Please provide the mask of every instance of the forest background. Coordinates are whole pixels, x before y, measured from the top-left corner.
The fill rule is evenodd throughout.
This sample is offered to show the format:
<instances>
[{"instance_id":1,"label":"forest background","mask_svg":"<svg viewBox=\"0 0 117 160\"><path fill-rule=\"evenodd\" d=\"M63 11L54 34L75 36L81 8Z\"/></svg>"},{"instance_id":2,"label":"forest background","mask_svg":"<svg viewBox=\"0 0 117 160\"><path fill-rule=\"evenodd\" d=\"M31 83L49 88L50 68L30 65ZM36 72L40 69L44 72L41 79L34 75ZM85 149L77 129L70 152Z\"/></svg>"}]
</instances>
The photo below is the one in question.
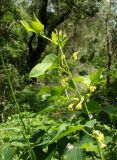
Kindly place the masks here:
<instances>
[{"instance_id":1,"label":"forest background","mask_svg":"<svg viewBox=\"0 0 117 160\"><path fill-rule=\"evenodd\" d=\"M20 160L25 159L38 160L53 160L64 159L85 160L83 159L92 160L98 159L107 160L117 160L117 81L117 8L117 4L116 0L19 0L1 0L0 3L0 158L3 160Z\"/></svg>"}]
</instances>

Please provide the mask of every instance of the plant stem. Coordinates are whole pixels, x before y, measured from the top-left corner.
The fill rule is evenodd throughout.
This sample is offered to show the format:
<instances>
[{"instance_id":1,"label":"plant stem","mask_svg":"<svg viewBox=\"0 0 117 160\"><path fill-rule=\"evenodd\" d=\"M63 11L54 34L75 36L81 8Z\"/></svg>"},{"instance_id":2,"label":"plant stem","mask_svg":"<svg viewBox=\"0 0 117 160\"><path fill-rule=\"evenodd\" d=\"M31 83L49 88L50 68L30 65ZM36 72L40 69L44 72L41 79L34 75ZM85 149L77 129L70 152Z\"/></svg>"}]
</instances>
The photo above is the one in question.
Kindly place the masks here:
<instances>
[{"instance_id":1,"label":"plant stem","mask_svg":"<svg viewBox=\"0 0 117 160\"><path fill-rule=\"evenodd\" d=\"M89 120L91 120L91 117L89 111L87 107L86 102L84 103L85 107Z\"/></svg>"},{"instance_id":2,"label":"plant stem","mask_svg":"<svg viewBox=\"0 0 117 160\"><path fill-rule=\"evenodd\" d=\"M101 160L104 160L104 158L100 148L99 144L95 135L93 135L93 136L89 134L89 133L84 130L82 131L87 132L85 133L96 139L96 143L97 143L98 150ZM91 119L90 114L87 107L86 103L85 102L85 107L87 114L89 118L90 121ZM94 132L94 128L93 126L93 130Z\"/></svg>"},{"instance_id":3,"label":"plant stem","mask_svg":"<svg viewBox=\"0 0 117 160\"><path fill-rule=\"evenodd\" d=\"M33 157L36 157L35 156L35 155L30 145L30 143L28 139L27 139L25 135L27 134L27 131L26 126L23 120L22 116L20 112L19 105L17 102L14 89L13 88L10 78L9 74L6 67L2 54L0 54L1 56L2 64L4 69L6 73L6 78L8 82L9 86L11 90L12 95L16 106L20 121L21 121L24 131L23 133L22 131L22 134L24 138L27 142L28 146L28 149L31 160L35 160L34 159L37 160L34 158L33 158L32 159L32 155L33 153Z\"/></svg>"},{"instance_id":4,"label":"plant stem","mask_svg":"<svg viewBox=\"0 0 117 160\"><path fill-rule=\"evenodd\" d=\"M65 57L62 49L60 44L59 43L59 48L62 56L63 56L64 61L67 68L68 73L74 85L76 90L79 97L81 98L81 95L79 91L73 78L73 76L69 68L67 61Z\"/></svg>"},{"instance_id":5,"label":"plant stem","mask_svg":"<svg viewBox=\"0 0 117 160\"><path fill-rule=\"evenodd\" d=\"M94 136L86 131L86 130L83 129L84 132L91 137L95 138L94 137Z\"/></svg>"},{"instance_id":6,"label":"plant stem","mask_svg":"<svg viewBox=\"0 0 117 160\"><path fill-rule=\"evenodd\" d=\"M73 76L71 72L68 64L62 49L60 42L57 43L50 39L44 35L42 35L42 37L48 40L58 46L60 50L61 55L60 55L63 59L66 67L67 69L67 71L65 70L61 67L58 67L61 69L67 73L68 73L68 74L70 77L74 85L76 90L79 97L82 98L82 97L79 91L75 82L73 78ZM99 153L101 160L104 160L103 154L102 153L98 142L96 136L89 133L85 130L83 130L85 133L92 137L96 139L96 141ZM91 117L87 107L86 102L85 103L85 107L87 114L89 118L90 121L91 119ZM67 91L66 93L67 97L69 98L68 94L67 96ZM93 129L94 131L94 128Z\"/></svg>"},{"instance_id":7,"label":"plant stem","mask_svg":"<svg viewBox=\"0 0 117 160\"><path fill-rule=\"evenodd\" d=\"M42 37L53 43L58 46L58 43L55 42L49 38L44 35L42 35Z\"/></svg>"},{"instance_id":8,"label":"plant stem","mask_svg":"<svg viewBox=\"0 0 117 160\"><path fill-rule=\"evenodd\" d=\"M96 138L96 142L97 144L98 150L101 160L104 160L104 158L101 150L98 142Z\"/></svg>"}]
</instances>

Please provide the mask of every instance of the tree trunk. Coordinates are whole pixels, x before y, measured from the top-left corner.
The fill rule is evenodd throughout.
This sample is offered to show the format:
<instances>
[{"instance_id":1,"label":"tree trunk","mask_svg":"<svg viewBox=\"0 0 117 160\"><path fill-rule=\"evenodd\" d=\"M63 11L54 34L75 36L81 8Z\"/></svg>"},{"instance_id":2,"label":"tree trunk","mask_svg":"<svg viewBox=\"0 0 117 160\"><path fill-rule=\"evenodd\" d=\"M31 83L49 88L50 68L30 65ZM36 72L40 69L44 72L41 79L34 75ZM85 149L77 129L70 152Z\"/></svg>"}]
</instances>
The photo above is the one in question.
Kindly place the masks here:
<instances>
[{"instance_id":1,"label":"tree trunk","mask_svg":"<svg viewBox=\"0 0 117 160\"><path fill-rule=\"evenodd\" d=\"M108 90L110 87L110 76L111 72L112 58L113 54L112 39L112 35L110 27L108 27L108 22L110 19L111 18L108 19L108 17L110 17L112 2L111 0L108 2L110 3L109 8L109 9L106 20L105 21L106 28L107 42L107 52L108 56L107 69L107 73L108 71L107 76L107 84Z\"/></svg>"}]
</instances>

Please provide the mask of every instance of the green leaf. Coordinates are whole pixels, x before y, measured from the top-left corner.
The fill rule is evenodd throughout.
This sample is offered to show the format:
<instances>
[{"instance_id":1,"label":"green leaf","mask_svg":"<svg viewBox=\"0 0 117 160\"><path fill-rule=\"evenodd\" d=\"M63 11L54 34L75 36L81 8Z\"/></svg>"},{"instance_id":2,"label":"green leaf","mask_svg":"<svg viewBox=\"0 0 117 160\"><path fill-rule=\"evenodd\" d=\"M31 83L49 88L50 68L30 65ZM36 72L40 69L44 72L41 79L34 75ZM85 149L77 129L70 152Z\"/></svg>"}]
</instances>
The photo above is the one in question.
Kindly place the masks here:
<instances>
[{"instance_id":1,"label":"green leaf","mask_svg":"<svg viewBox=\"0 0 117 160\"><path fill-rule=\"evenodd\" d=\"M46 86L48 85L45 86L41 88L40 89L38 93L36 94L39 96L40 96L46 93L50 93L50 86Z\"/></svg>"},{"instance_id":2,"label":"green leaf","mask_svg":"<svg viewBox=\"0 0 117 160\"><path fill-rule=\"evenodd\" d=\"M56 59L52 65L49 69L50 70L54 70L52 69L58 68L59 64L59 60L57 56Z\"/></svg>"},{"instance_id":3,"label":"green leaf","mask_svg":"<svg viewBox=\"0 0 117 160\"><path fill-rule=\"evenodd\" d=\"M60 139L65 136L69 135L71 133L75 132L79 130L82 130L84 127L84 125L71 126L71 125L64 123L59 126L58 131L56 135L49 143L50 144Z\"/></svg>"},{"instance_id":4,"label":"green leaf","mask_svg":"<svg viewBox=\"0 0 117 160\"><path fill-rule=\"evenodd\" d=\"M85 142L82 146L81 144L81 148L86 150L87 151L93 151L98 152L98 150L97 145L94 145L93 142L89 142L91 141L87 142Z\"/></svg>"},{"instance_id":5,"label":"green leaf","mask_svg":"<svg viewBox=\"0 0 117 160\"><path fill-rule=\"evenodd\" d=\"M89 128L93 128L96 123L96 119L92 119L94 120L87 121L85 124L85 126Z\"/></svg>"},{"instance_id":6,"label":"green leaf","mask_svg":"<svg viewBox=\"0 0 117 160\"><path fill-rule=\"evenodd\" d=\"M54 86L56 87L52 87L51 92L52 97L54 95L60 96L64 94L65 88L66 87L58 86Z\"/></svg>"},{"instance_id":7,"label":"green leaf","mask_svg":"<svg viewBox=\"0 0 117 160\"><path fill-rule=\"evenodd\" d=\"M100 104L96 101L92 99L90 99L88 103L87 101L87 107L90 113L93 113L98 112L102 109L101 108Z\"/></svg>"},{"instance_id":8,"label":"green leaf","mask_svg":"<svg viewBox=\"0 0 117 160\"><path fill-rule=\"evenodd\" d=\"M27 31L34 32L39 35L41 33L44 31L44 25L38 20L36 16L34 16L34 21L27 21L27 22L25 21L21 21L21 23Z\"/></svg>"},{"instance_id":9,"label":"green leaf","mask_svg":"<svg viewBox=\"0 0 117 160\"><path fill-rule=\"evenodd\" d=\"M97 145L93 145L95 144L95 140L90 136L85 134L85 135L82 136L80 142L80 148L85 149L87 151L98 151Z\"/></svg>"},{"instance_id":10,"label":"green leaf","mask_svg":"<svg viewBox=\"0 0 117 160\"><path fill-rule=\"evenodd\" d=\"M44 26L40 21L36 22L38 21L34 22L36 21L29 21L30 28L31 27L34 31L35 33L39 34L43 32L44 30Z\"/></svg>"},{"instance_id":11,"label":"green leaf","mask_svg":"<svg viewBox=\"0 0 117 160\"><path fill-rule=\"evenodd\" d=\"M105 138L105 144L107 144L111 142L112 142L112 137L108 136L105 136L104 140Z\"/></svg>"},{"instance_id":12,"label":"green leaf","mask_svg":"<svg viewBox=\"0 0 117 160\"><path fill-rule=\"evenodd\" d=\"M102 76L103 69L102 68L100 69L95 72L90 76L91 82L92 83L98 83L100 80L101 74Z\"/></svg>"},{"instance_id":13,"label":"green leaf","mask_svg":"<svg viewBox=\"0 0 117 160\"><path fill-rule=\"evenodd\" d=\"M57 42L58 41L58 37L56 33L52 32L51 37L54 42Z\"/></svg>"},{"instance_id":14,"label":"green leaf","mask_svg":"<svg viewBox=\"0 0 117 160\"><path fill-rule=\"evenodd\" d=\"M102 112L103 111L107 113L111 116L113 117L117 117L117 106L112 107L114 106L109 106L107 107L102 108Z\"/></svg>"},{"instance_id":15,"label":"green leaf","mask_svg":"<svg viewBox=\"0 0 117 160\"><path fill-rule=\"evenodd\" d=\"M31 32L35 32L29 25L26 21L21 21L21 23L27 31Z\"/></svg>"},{"instance_id":16,"label":"green leaf","mask_svg":"<svg viewBox=\"0 0 117 160\"><path fill-rule=\"evenodd\" d=\"M11 148L8 144L4 146L1 150L1 154L3 158L3 160L12 160L15 155L16 150L12 147Z\"/></svg>"},{"instance_id":17,"label":"green leaf","mask_svg":"<svg viewBox=\"0 0 117 160\"><path fill-rule=\"evenodd\" d=\"M91 81L89 76L77 76L73 77L74 81L78 82L76 81L81 82L87 81L89 86L91 82Z\"/></svg>"},{"instance_id":18,"label":"green leaf","mask_svg":"<svg viewBox=\"0 0 117 160\"><path fill-rule=\"evenodd\" d=\"M65 156L66 159L69 160L85 160L85 156L82 149L78 147L74 147L73 149L68 150Z\"/></svg>"},{"instance_id":19,"label":"green leaf","mask_svg":"<svg viewBox=\"0 0 117 160\"><path fill-rule=\"evenodd\" d=\"M31 71L29 75L31 77L38 77L44 74L45 74L45 72L51 68L55 61L57 57L57 56L53 54L51 54L47 55L43 60L42 63L37 64Z\"/></svg>"},{"instance_id":20,"label":"green leaf","mask_svg":"<svg viewBox=\"0 0 117 160\"><path fill-rule=\"evenodd\" d=\"M70 87L74 89L75 89L75 86L72 79L71 78L68 82L69 86Z\"/></svg>"},{"instance_id":21,"label":"green leaf","mask_svg":"<svg viewBox=\"0 0 117 160\"><path fill-rule=\"evenodd\" d=\"M13 141L15 142L11 142L12 147L13 146L22 148L22 147L26 146L26 144L16 141L17 142Z\"/></svg>"}]
</instances>

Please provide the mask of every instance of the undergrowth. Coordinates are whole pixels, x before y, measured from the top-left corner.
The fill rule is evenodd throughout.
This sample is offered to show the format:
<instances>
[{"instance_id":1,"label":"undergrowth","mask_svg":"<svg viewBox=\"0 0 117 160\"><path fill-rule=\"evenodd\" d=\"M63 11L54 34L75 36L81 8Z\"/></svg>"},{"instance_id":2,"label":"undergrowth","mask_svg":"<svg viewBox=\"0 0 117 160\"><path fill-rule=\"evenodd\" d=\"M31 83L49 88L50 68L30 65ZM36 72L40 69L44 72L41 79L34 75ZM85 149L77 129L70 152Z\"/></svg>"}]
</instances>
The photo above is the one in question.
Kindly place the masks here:
<instances>
[{"instance_id":1,"label":"undergrowth","mask_svg":"<svg viewBox=\"0 0 117 160\"><path fill-rule=\"evenodd\" d=\"M34 97L33 91L28 95L29 88L25 88L22 92L22 101L18 100L18 93L15 92L3 56L1 56L3 66L12 96L15 107L15 112L17 114L9 116L5 122L1 123L0 130L0 149L1 147L0 155L2 160L47 160L86 160L93 160L97 159L106 160L113 160L117 159L117 155L116 151L117 147L117 129L116 131L117 111L116 106L104 107L96 100L96 96L94 93L100 86L104 86L106 84L104 72L104 69L99 69L89 75L85 76L74 75L72 68L77 64L78 56L79 53L77 51L73 53L69 61L63 51L63 48L67 40L67 35L61 31L52 32L51 38L46 36L44 32L44 26L35 16L33 21L22 21L23 26L29 31L33 32L46 39L54 45L58 47L59 50L58 55L52 54L45 56L41 63L37 64L31 71L29 75L32 78L36 78L38 84L42 80L45 85L39 86L39 90ZM31 111L31 105L28 113L26 106L23 108L19 105L26 100L27 103L32 100L33 108ZM106 120L99 118L107 115ZM40 110L37 109L39 104ZM33 104L33 100L37 103ZM73 65L71 68L71 62Z\"/></svg>"}]
</instances>

